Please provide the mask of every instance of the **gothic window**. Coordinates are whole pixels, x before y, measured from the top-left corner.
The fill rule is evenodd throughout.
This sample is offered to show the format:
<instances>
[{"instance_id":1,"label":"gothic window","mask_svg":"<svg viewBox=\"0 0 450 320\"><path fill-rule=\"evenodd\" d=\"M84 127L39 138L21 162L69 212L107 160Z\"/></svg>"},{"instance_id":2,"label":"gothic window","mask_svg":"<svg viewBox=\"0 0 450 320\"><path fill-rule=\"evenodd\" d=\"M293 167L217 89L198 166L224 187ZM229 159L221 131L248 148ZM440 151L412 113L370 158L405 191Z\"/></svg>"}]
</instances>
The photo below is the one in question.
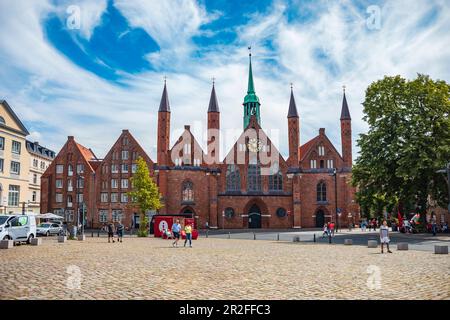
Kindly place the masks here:
<instances>
[{"instance_id":1,"label":"gothic window","mask_svg":"<svg viewBox=\"0 0 450 320\"><path fill-rule=\"evenodd\" d=\"M324 146L319 146L318 148L319 156L324 156L325 154L325 150Z\"/></svg>"},{"instance_id":2,"label":"gothic window","mask_svg":"<svg viewBox=\"0 0 450 320\"><path fill-rule=\"evenodd\" d=\"M249 164L248 168L247 187L248 191L261 191L261 170L259 164Z\"/></svg>"},{"instance_id":3,"label":"gothic window","mask_svg":"<svg viewBox=\"0 0 450 320\"><path fill-rule=\"evenodd\" d=\"M272 191L281 191L283 187L282 186L282 175L281 171L276 172L278 173L274 173L274 174L269 176L269 190Z\"/></svg>"},{"instance_id":4,"label":"gothic window","mask_svg":"<svg viewBox=\"0 0 450 320\"><path fill-rule=\"evenodd\" d=\"M240 191L240 174L239 169L236 165L232 164L228 165L227 169L226 178L226 190L229 191Z\"/></svg>"},{"instance_id":5,"label":"gothic window","mask_svg":"<svg viewBox=\"0 0 450 320\"><path fill-rule=\"evenodd\" d=\"M326 184L323 182L321 182L317 184L317 201L320 202L325 202L326 200Z\"/></svg>"},{"instance_id":6,"label":"gothic window","mask_svg":"<svg viewBox=\"0 0 450 320\"><path fill-rule=\"evenodd\" d=\"M193 184L191 181L186 181L183 183L182 190L182 200L185 201L194 201L194 197Z\"/></svg>"},{"instance_id":7,"label":"gothic window","mask_svg":"<svg viewBox=\"0 0 450 320\"><path fill-rule=\"evenodd\" d=\"M226 218L233 218L235 213L233 208L229 207L225 209L224 213Z\"/></svg>"},{"instance_id":8,"label":"gothic window","mask_svg":"<svg viewBox=\"0 0 450 320\"><path fill-rule=\"evenodd\" d=\"M320 160L320 168L323 169L325 167L324 160Z\"/></svg>"}]
</instances>

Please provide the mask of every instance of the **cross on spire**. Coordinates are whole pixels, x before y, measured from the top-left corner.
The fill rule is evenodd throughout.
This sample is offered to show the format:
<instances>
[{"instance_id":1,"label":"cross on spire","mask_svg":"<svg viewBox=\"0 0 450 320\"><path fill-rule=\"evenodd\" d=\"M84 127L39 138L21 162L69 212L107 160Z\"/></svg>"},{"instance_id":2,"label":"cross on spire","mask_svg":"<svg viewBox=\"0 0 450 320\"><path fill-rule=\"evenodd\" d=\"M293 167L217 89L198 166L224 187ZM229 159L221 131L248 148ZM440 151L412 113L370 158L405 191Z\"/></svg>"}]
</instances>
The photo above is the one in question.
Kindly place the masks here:
<instances>
[{"instance_id":1,"label":"cross on spire","mask_svg":"<svg viewBox=\"0 0 450 320\"><path fill-rule=\"evenodd\" d=\"M212 78L212 82L213 86L214 86L216 78L213 76Z\"/></svg>"},{"instance_id":2,"label":"cross on spire","mask_svg":"<svg viewBox=\"0 0 450 320\"><path fill-rule=\"evenodd\" d=\"M248 46L249 54L250 57L251 55L251 46Z\"/></svg>"},{"instance_id":3,"label":"cross on spire","mask_svg":"<svg viewBox=\"0 0 450 320\"><path fill-rule=\"evenodd\" d=\"M346 85L343 85L342 87L343 89L344 94L345 93L346 87Z\"/></svg>"}]
</instances>

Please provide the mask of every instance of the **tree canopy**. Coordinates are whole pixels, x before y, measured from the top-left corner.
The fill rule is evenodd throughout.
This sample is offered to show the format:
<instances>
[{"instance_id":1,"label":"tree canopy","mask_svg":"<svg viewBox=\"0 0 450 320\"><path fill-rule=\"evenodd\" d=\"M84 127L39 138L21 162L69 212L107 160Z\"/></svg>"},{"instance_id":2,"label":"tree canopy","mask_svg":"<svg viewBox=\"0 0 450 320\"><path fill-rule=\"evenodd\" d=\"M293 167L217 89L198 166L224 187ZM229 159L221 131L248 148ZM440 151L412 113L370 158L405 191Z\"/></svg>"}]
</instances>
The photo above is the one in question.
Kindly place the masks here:
<instances>
[{"instance_id":1,"label":"tree canopy","mask_svg":"<svg viewBox=\"0 0 450 320\"><path fill-rule=\"evenodd\" d=\"M373 83L367 88L363 105L365 114L363 118L369 125L368 133L360 135L358 142L360 154L353 168L353 185L357 187L357 199L363 211L381 214L385 207L390 211L399 204L401 210L408 212L418 209L420 213L426 212L428 196L432 197L441 206L446 207L448 202L447 184L445 175L435 172L445 167L450 160L450 86L445 81L433 80L428 76L419 74L415 80L407 80L399 76L385 78Z\"/></svg>"}]
</instances>

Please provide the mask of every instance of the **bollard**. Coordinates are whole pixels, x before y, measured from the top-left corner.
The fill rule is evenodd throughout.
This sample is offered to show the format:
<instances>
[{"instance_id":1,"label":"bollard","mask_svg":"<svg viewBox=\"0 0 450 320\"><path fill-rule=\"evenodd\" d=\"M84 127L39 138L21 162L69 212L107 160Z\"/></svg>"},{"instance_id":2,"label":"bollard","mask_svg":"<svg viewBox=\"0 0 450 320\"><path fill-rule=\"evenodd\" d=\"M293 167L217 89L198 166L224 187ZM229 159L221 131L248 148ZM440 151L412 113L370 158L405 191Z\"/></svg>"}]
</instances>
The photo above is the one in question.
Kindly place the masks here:
<instances>
[{"instance_id":1,"label":"bollard","mask_svg":"<svg viewBox=\"0 0 450 320\"><path fill-rule=\"evenodd\" d=\"M408 250L409 248L408 243L398 243L397 246L397 250Z\"/></svg>"},{"instance_id":2,"label":"bollard","mask_svg":"<svg viewBox=\"0 0 450 320\"><path fill-rule=\"evenodd\" d=\"M31 245L34 246L38 246L42 244L42 238L32 238L30 242Z\"/></svg>"},{"instance_id":3,"label":"bollard","mask_svg":"<svg viewBox=\"0 0 450 320\"><path fill-rule=\"evenodd\" d=\"M206 230L206 238L208 238L208 230Z\"/></svg>"},{"instance_id":4,"label":"bollard","mask_svg":"<svg viewBox=\"0 0 450 320\"><path fill-rule=\"evenodd\" d=\"M94 231L92 229L91 234L92 239L94 236Z\"/></svg>"},{"instance_id":5,"label":"bollard","mask_svg":"<svg viewBox=\"0 0 450 320\"><path fill-rule=\"evenodd\" d=\"M378 241L376 240L368 240L368 248L377 248L378 246Z\"/></svg>"},{"instance_id":6,"label":"bollard","mask_svg":"<svg viewBox=\"0 0 450 320\"><path fill-rule=\"evenodd\" d=\"M434 248L434 253L437 254L448 254L448 246L444 245L435 245Z\"/></svg>"},{"instance_id":7,"label":"bollard","mask_svg":"<svg viewBox=\"0 0 450 320\"><path fill-rule=\"evenodd\" d=\"M0 249L8 249L13 248L14 244L14 241L12 240L1 240L0 243Z\"/></svg>"},{"instance_id":8,"label":"bollard","mask_svg":"<svg viewBox=\"0 0 450 320\"><path fill-rule=\"evenodd\" d=\"M99 229L97 232L97 237L99 237L100 231Z\"/></svg>"},{"instance_id":9,"label":"bollard","mask_svg":"<svg viewBox=\"0 0 450 320\"><path fill-rule=\"evenodd\" d=\"M300 236L294 236L293 238L293 242L300 242Z\"/></svg>"},{"instance_id":10,"label":"bollard","mask_svg":"<svg viewBox=\"0 0 450 320\"><path fill-rule=\"evenodd\" d=\"M67 237L65 236L58 236L58 243L63 243L67 241Z\"/></svg>"},{"instance_id":11,"label":"bollard","mask_svg":"<svg viewBox=\"0 0 450 320\"><path fill-rule=\"evenodd\" d=\"M313 237L313 241L315 244L316 240L316 234L314 234Z\"/></svg>"},{"instance_id":12,"label":"bollard","mask_svg":"<svg viewBox=\"0 0 450 320\"><path fill-rule=\"evenodd\" d=\"M353 243L352 239L344 239L344 245L352 245Z\"/></svg>"},{"instance_id":13,"label":"bollard","mask_svg":"<svg viewBox=\"0 0 450 320\"><path fill-rule=\"evenodd\" d=\"M330 233L329 235L329 244L333 243L332 242L332 238Z\"/></svg>"},{"instance_id":14,"label":"bollard","mask_svg":"<svg viewBox=\"0 0 450 320\"><path fill-rule=\"evenodd\" d=\"M256 240L256 235L257 234L253 233L254 237L254 240Z\"/></svg>"},{"instance_id":15,"label":"bollard","mask_svg":"<svg viewBox=\"0 0 450 320\"><path fill-rule=\"evenodd\" d=\"M231 235L230 231L229 233L228 231L228 239L230 239Z\"/></svg>"},{"instance_id":16,"label":"bollard","mask_svg":"<svg viewBox=\"0 0 450 320\"><path fill-rule=\"evenodd\" d=\"M77 236L77 240L80 241L85 241L86 239L85 235L81 234Z\"/></svg>"},{"instance_id":17,"label":"bollard","mask_svg":"<svg viewBox=\"0 0 450 320\"><path fill-rule=\"evenodd\" d=\"M277 235L277 241L279 241L280 237L279 232Z\"/></svg>"}]
</instances>

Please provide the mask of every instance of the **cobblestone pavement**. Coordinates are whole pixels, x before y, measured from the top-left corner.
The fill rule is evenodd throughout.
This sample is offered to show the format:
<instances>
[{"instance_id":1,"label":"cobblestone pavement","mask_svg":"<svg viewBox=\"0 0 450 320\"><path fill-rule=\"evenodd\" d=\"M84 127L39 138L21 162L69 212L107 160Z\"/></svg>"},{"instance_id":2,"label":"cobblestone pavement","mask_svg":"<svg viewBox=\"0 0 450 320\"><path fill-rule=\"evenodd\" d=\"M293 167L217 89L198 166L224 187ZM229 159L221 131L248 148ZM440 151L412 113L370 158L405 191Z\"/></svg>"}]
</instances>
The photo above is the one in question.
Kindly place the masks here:
<instances>
[{"instance_id":1,"label":"cobblestone pavement","mask_svg":"<svg viewBox=\"0 0 450 320\"><path fill-rule=\"evenodd\" d=\"M1 270L0 277L0 299L450 299L450 256L421 251L395 251L391 254L380 254L378 249L371 249L360 246L352 246L266 241L253 241L233 239L202 238L193 242L194 248L172 248L168 240L149 238L126 238L123 243L107 243L106 238L87 238L86 242L70 241L60 245L55 238L44 239L42 246L35 247L24 245L0 251ZM78 271L82 278L77 277Z\"/></svg>"}]
</instances>

